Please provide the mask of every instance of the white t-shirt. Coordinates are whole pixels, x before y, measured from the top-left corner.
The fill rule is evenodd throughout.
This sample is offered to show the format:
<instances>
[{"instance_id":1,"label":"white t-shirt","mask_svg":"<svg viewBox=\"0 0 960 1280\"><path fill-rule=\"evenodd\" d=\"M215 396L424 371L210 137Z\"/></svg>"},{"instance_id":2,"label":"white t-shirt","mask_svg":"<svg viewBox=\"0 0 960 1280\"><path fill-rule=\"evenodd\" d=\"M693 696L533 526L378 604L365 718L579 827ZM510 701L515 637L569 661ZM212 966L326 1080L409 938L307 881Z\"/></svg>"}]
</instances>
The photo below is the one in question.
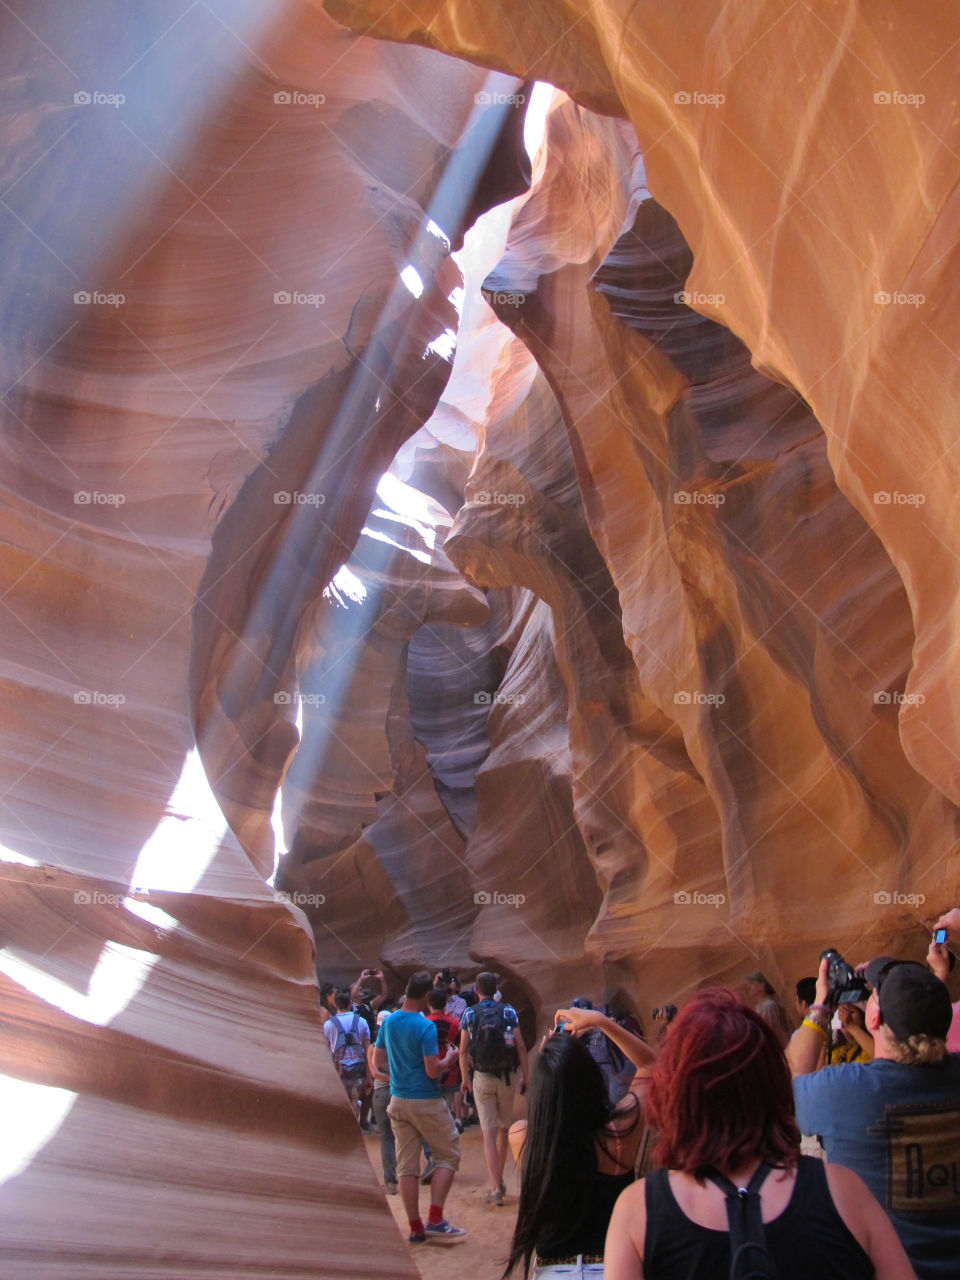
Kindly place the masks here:
<instances>
[{"instance_id":1,"label":"white t-shirt","mask_svg":"<svg viewBox=\"0 0 960 1280\"><path fill-rule=\"evenodd\" d=\"M336 1048L338 1035L336 1023L340 1025L344 1031L349 1031L355 1017L357 1022L356 1032L365 1051L370 1039L369 1028L365 1019L360 1015L350 1010L339 1012L324 1023L323 1030L332 1055Z\"/></svg>"}]
</instances>

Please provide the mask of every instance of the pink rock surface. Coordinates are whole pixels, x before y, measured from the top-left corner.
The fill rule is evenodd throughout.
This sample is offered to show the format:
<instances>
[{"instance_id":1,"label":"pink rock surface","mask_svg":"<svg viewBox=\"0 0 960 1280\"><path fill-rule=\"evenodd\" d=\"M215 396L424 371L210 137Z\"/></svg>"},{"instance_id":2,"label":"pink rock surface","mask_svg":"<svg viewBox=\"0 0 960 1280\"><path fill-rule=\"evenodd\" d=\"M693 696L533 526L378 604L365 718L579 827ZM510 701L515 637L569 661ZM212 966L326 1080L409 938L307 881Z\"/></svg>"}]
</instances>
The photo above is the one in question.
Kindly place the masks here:
<instances>
[{"instance_id":1,"label":"pink rock surface","mask_svg":"<svg viewBox=\"0 0 960 1280\"><path fill-rule=\"evenodd\" d=\"M7 730L0 762L0 1087L11 1130L0 1167L3 1273L12 1277L412 1277L416 1271L381 1201L319 1032L315 981L383 963L394 989L415 966L497 967L527 1030L573 992L624 996L647 1008L761 965L785 992L822 947L921 954L925 919L959 898L954 695L956 305L948 286L956 252L955 34L939 9L904 25L891 4L841 17L831 6L672 9L617 0L531 3L361 0L123 5L75 2L68 15L6 5L2 21L4 297L0 692ZM560 85L528 196L464 229L528 185L521 111L535 77Z\"/></svg>"},{"instance_id":2,"label":"pink rock surface","mask_svg":"<svg viewBox=\"0 0 960 1280\"><path fill-rule=\"evenodd\" d=\"M829 4L785 9L771 0L744 14L698 2L678 15L660 4L605 0L588 8L561 0L537 0L516 25L508 0L479 5L417 0L400 7L383 0L325 0L331 15L388 40L409 40L461 54L476 63L553 82L593 109L630 118L639 138L652 194L674 216L694 256L686 286L697 309L727 324L749 347L755 364L803 394L823 429L837 484L883 542L905 585L916 635L900 719L902 742L912 765L954 801L960 799L956 666L958 653L952 632L958 544L953 510L957 481L952 408L960 374L954 339L959 319L950 282L955 267L958 131L953 89L957 71L957 23L939 7L926 5L907 35L899 7L890 2L845 15Z\"/></svg>"},{"instance_id":3,"label":"pink rock surface","mask_svg":"<svg viewBox=\"0 0 960 1280\"><path fill-rule=\"evenodd\" d=\"M413 1276L415 1272L375 1186L318 1026L313 936L305 918L263 883L275 861L269 813L298 734L274 696L296 667L295 636L357 539L381 472L436 405L450 362L426 347L457 319L446 297L459 276L427 214L456 242L462 222L524 184L511 146L488 165L489 144L518 125L473 100L490 78L439 55L358 40L311 7L214 3L199 6L78 4L57 15L9 5L3 15L3 208L8 278L3 350L2 697L7 729L2 759L3 1084L9 1117L2 1195L5 1276ZM417 265L427 285L418 300L398 280L406 263Z\"/></svg>"}]
</instances>

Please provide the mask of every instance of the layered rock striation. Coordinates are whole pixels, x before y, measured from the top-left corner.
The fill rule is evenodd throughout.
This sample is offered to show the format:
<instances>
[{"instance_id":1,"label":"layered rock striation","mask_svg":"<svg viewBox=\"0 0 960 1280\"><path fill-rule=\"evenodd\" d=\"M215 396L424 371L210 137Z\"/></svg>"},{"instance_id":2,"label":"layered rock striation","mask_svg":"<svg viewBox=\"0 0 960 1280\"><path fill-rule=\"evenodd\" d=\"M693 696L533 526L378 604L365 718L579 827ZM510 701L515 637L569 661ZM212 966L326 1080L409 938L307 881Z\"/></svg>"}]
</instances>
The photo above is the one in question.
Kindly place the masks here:
<instances>
[{"instance_id":1,"label":"layered rock striation","mask_svg":"<svg viewBox=\"0 0 960 1280\"><path fill-rule=\"evenodd\" d=\"M947 284L956 252L955 39L938 11L905 32L893 5L845 15L825 6L666 10L653 4L534 2L518 17L502 0L341 0L125 7L79 2L56 20L11 4L2 16L4 293L0 689L7 729L0 765L2 1065L6 1112L17 1120L0 1171L5 1275L412 1276L414 1272L379 1196L319 1033L315 981L381 962L394 989L419 966L497 967L531 1037L554 1004L582 991L651 1006L761 966L785 991L823 946L922 953L924 919L959 896L954 673L956 308ZM521 136L534 78L558 84L532 175Z\"/></svg>"}]
</instances>

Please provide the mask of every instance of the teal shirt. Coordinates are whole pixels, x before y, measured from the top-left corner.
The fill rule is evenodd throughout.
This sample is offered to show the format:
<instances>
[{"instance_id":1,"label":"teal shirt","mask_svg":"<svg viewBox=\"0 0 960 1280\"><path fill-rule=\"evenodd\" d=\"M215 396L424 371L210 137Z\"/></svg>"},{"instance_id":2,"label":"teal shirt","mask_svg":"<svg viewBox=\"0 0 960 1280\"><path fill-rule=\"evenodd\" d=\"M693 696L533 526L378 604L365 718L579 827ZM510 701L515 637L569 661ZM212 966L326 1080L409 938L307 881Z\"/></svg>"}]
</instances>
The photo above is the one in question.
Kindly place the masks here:
<instances>
[{"instance_id":1,"label":"teal shirt","mask_svg":"<svg viewBox=\"0 0 960 1280\"><path fill-rule=\"evenodd\" d=\"M385 1020L379 1030L376 1047L386 1049L389 1063L391 1095L398 1098L426 1100L442 1097L439 1083L428 1076L424 1064L424 1057L438 1054L438 1038L435 1024L420 1014L397 1010Z\"/></svg>"}]
</instances>

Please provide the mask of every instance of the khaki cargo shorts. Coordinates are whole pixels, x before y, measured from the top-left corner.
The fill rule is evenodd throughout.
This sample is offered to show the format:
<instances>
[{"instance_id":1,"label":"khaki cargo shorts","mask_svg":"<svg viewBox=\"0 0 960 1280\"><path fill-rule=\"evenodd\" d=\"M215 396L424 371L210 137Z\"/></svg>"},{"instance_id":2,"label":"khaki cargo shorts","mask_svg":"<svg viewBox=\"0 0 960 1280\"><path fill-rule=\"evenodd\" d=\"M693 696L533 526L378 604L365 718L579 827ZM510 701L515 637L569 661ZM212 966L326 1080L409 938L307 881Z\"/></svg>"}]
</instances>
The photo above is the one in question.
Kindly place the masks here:
<instances>
[{"instance_id":1,"label":"khaki cargo shorts","mask_svg":"<svg viewBox=\"0 0 960 1280\"><path fill-rule=\"evenodd\" d=\"M511 1073L509 1085L502 1077L476 1072L473 1078L473 1091L481 1130L485 1131L496 1128L508 1128L512 1122L517 1075L515 1071Z\"/></svg>"},{"instance_id":2,"label":"khaki cargo shorts","mask_svg":"<svg viewBox=\"0 0 960 1280\"><path fill-rule=\"evenodd\" d=\"M429 1144L435 1165L457 1171L460 1163L460 1147L459 1136L449 1109L441 1096L435 1099L404 1099L392 1097L387 1109L395 1137L397 1170L398 1176L414 1175L419 1177L421 1138Z\"/></svg>"}]
</instances>

